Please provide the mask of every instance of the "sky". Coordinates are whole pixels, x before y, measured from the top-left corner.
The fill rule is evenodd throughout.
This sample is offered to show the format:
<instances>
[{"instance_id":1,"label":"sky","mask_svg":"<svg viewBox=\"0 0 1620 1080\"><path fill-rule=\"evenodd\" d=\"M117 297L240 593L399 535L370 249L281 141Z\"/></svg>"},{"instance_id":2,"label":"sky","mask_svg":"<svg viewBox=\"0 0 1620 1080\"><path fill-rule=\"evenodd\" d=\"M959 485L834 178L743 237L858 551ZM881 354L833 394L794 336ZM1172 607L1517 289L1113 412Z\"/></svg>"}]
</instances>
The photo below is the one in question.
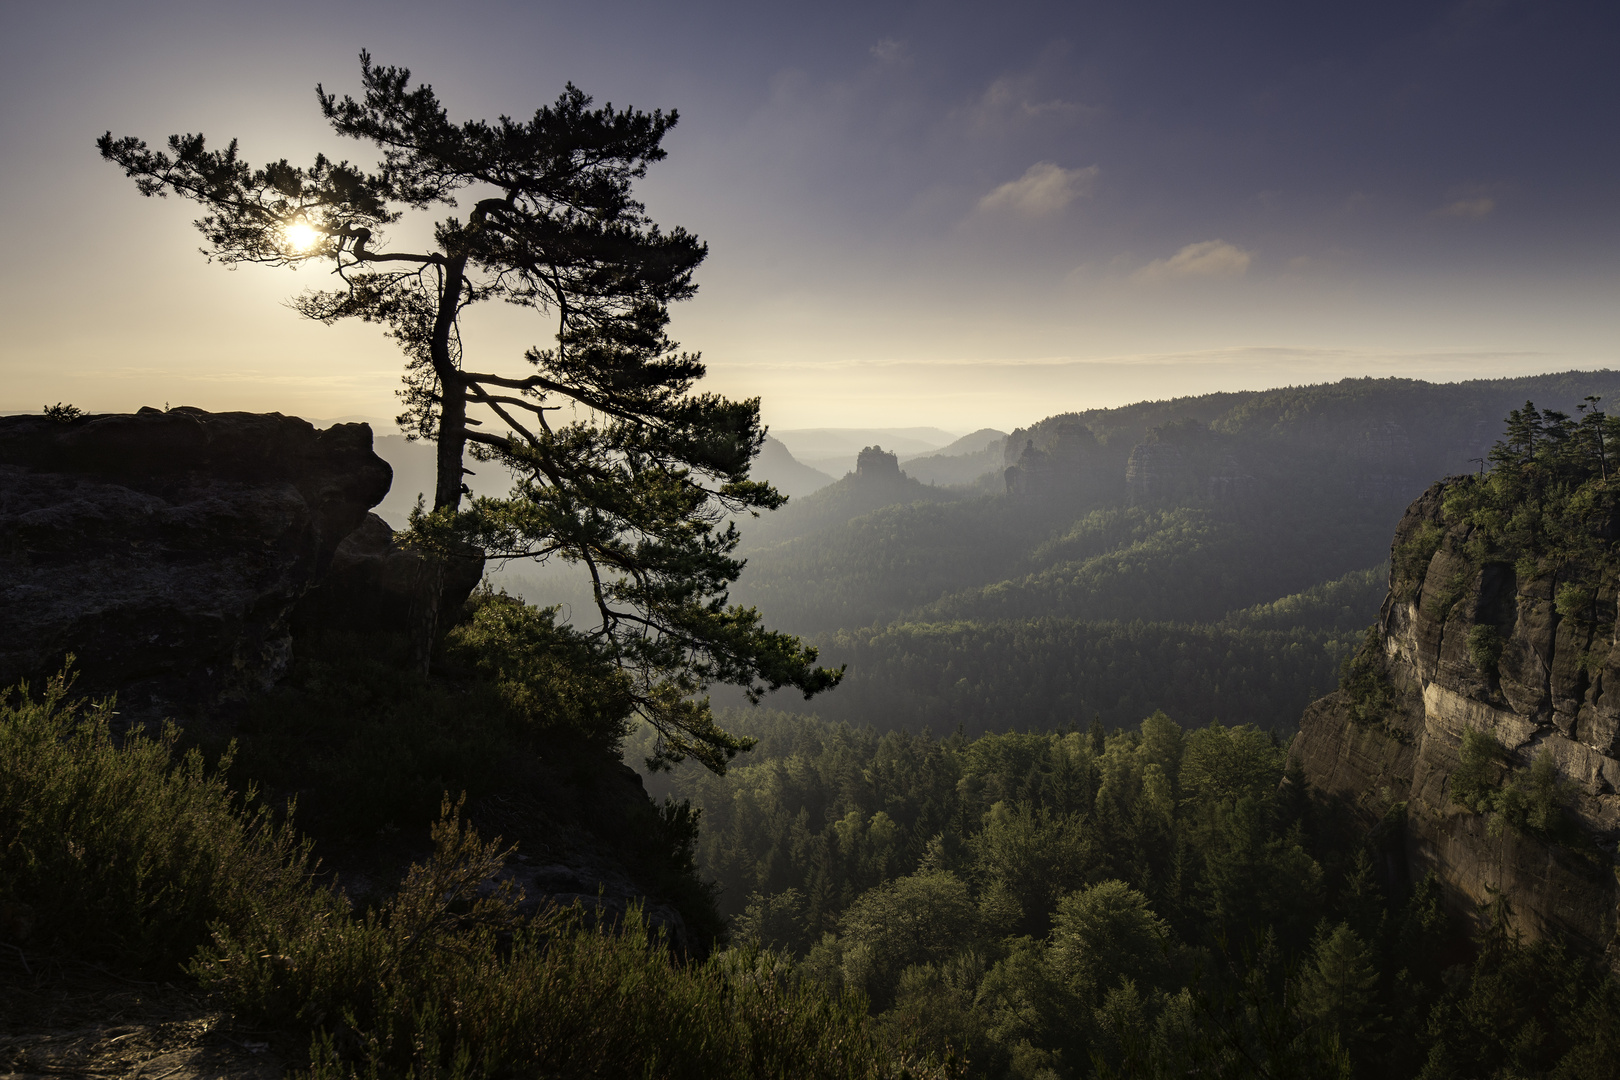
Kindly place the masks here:
<instances>
[{"instance_id":1,"label":"sky","mask_svg":"<svg viewBox=\"0 0 1620 1080\"><path fill-rule=\"evenodd\" d=\"M144 198L92 146L104 130L159 142L175 131L238 139L248 160L308 162L318 151L370 165L375 151L332 134L319 114L313 86L357 93L360 49L432 83L454 119L528 115L572 82L603 103L679 110L680 120L638 192L655 221L693 231L710 244L697 296L675 308L674 336L709 362L708 390L761 399L765 420L778 428L931 425L958 432L1030 423L1057 412L1224 389L1254 389L1374 374L1446 380L1616 366L1620 340L1620 5L1586 0L1423 2L818 3L814 4L126 2L0 5L0 411L33 411L60 400L94 412L180 404L325 416L393 416L401 358L376 327L303 322L285 300L322 282L322 271L211 266L198 251L194 205ZM550 331L532 312L480 309L468 321L465 347L483 370L511 367Z\"/></svg>"}]
</instances>

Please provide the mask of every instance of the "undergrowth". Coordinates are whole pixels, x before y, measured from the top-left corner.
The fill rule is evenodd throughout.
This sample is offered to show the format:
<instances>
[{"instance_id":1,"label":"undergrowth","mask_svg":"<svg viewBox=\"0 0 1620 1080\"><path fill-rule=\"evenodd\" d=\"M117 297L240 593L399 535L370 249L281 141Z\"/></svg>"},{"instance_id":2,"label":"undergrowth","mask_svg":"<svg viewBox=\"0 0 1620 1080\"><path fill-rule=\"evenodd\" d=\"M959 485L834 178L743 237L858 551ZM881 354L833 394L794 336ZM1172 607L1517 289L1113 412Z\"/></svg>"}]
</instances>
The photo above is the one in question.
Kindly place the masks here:
<instances>
[{"instance_id":1,"label":"undergrowth","mask_svg":"<svg viewBox=\"0 0 1620 1080\"><path fill-rule=\"evenodd\" d=\"M225 782L229 748L217 769L209 770L196 749L176 756L177 731L170 725L154 736L136 730L116 742L109 729L114 703L71 701L71 676L66 672L50 680L39 697L30 696L27 685L0 695L0 905L25 914L36 942L68 944L81 953L135 968L171 971L207 939L209 925L269 918L297 927L317 913L307 882L311 865L309 845L280 823L250 788L244 798L234 794Z\"/></svg>"},{"instance_id":2,"label":"undergrowth","mask_svg":"<svg viewBox=\"0 0 1620 1080\"><path fill-rule=\"evenodd\" d=\"M20 689L0 703L0 902L37 914L36 941L65 953L168 970L189 956L188 971L249 1019L304 1029L313 1040L309 1077L681 1076L916 1077L949 1075L946 1065L909 1061L883 1048L859 995L828 991L770 953L728 953L698 964L671 956L658 932L634 909L617 926L578 907L522 918L516 889L495 886L509 849L479 838L447 799L441 802L431 858L411 866L394 897L363 913L354 913L340 893L311 879L310 846L250 796L238 797L196 749L176 755L177 734L111 736L111 705L74 702L66 678L54 679L37 699Z\"/></svg>"}]
</instances>

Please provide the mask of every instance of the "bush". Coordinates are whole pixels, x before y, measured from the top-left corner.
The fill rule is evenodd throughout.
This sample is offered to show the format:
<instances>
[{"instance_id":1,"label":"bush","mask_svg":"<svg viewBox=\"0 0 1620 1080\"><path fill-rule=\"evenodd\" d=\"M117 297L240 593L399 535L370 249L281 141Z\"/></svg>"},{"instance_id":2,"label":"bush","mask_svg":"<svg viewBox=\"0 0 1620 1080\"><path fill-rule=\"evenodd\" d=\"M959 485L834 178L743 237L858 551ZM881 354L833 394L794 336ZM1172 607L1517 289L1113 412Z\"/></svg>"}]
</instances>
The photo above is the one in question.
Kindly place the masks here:
<instances>
[{"instance_id":1,"label":"bush","mask_svg":"<svg viewBox=\"0 0 1620 1080\"><path fill-rule=\"evenodd\" d=\"M1498 833L1504 825L1577 850L1591 846L1567 809L1575 787L1562 776L1552 755L1545 751L1535 755L1529 768L1512 768L1503 749L1490 735L1472 729L1464 731L1458 766L1450 780L1452 800L1476 813L1494 812L1498 815L1491 823L1492 833Z\"/></svg>"},{"instance_id":2,"label":"bush","mask_svg":"<svg viewBox=\"0 0 1620 1080\"><path fill-rule=\"evenodd\" d=\"M1496 671L1505 643L1500 631L1493 625L1476 625L1468 632L1467 643L1470 660L1483 675Z\"/></svg>"},{"instance_id":3,"label":"bush","mask_svg":"<svg viewBox=\"0 0 1620 1080\"><path fill-rule=\"evenodd\" d=\"M676 962L637 910L615 926L580 909L550 910L532 923L518 916L519 893L494 886L507 852L463 826L458 807L443 802L431 860L411 867L395 898L358 918L340 895L311 881L309 847L249 795L238 799L222 779L229 757L210 773L197 749L176 757L177 730L113 738L111 701L88 706L68 701L69 679L59 676L36 701L23 688L0 700L0 907L15 924L20 910L37 918L37 936L88 957L169 970L190 955L189 971L251 1019L308 1029L314 1036L310 1076L656 1075L670 1077L923 1077L948 1075L944 1066L899 1057L881 1045L861 995L829 992L771 953L731 953L699 965ZM669 828L690 830L690 816L665 812Z\"/></svg>"},{"instance_id":4,"label":"bush","mask_svg":"<svg viewBox=\"0 0 1620 1080\"><path fill-rule=\"evenodd\" d=\"M404 669L379 650L377 641L361 635L319 634L297 640L293 669L280 687L249 704L234 726L240 749L231 771L238 785L257 780L272 789L302 791L300 819L304 827L323 841L372 842L380 831L425 829L435 818L444 790L467 791L474 799L515 782L521 768L535 754L520 718L507 706L497 689L476 678L458 685Z\"/></svg>"},{"instance_id":5,"label":"bush","mask_svg":"<svg viewBox=\"0 0 1620 1080\"><path fill-rule=\"evenodd\" d=\"M1430 563L1437 552L1445 534L1445 529L1432 522L1426 522L1394 550L1391 576L1394 592L1399 599L1408 601L1416 599L1420 591Z\"/></svg>"},{"instance_id":6,"label":"bush","mask_svg":"<svg viewBox=\"0 0 1620 1080\"><path fill-rule=\"evenodd\" d=\"M530 923L515 915L521 894L488 886L505 858L498 841L483 843L447 802L433 833L435 852L426 865L412 865L393 901L359 919L343 916L290 929L258 921L221 933L193 970L243 1010L274 1022L301 1022L317 1029L310 1077L480 1075L720 1077L885 1077L946 1075L943 1066L898 1060L883 1050L859 994L831 992L799 976L791 962L767 952L731 952L697 965L672 962L660 936L634 908L617 926L580 908L548 909Z\"/></svg>"},{"instance_id":7,"label":"bush","mask_svg":"<svg viewBox=\"0 0 1620 1080\"><path fill-rule=\"evenodd\" d=\"M1395 695L1384 666L1383 643L1378 626L1368 627L1359 650L1346 658L1341 666L1339 688L1347 696L1352 720L1359 725L1372 728L1403 742L1410 742L1411 735L1389 723L1395 704Z\"/></svg>"},{"instance_id":8,"label":"bush","mask_svg":"<svg viewBox=\"0 0 1620 1080\"><path fill-rule=\"evenodd\" d=\"M1462 734L1458 765L1449 778L1450 796L1455 803L1478 814L1494 809L1502 770L1503 749L1490 734L1473 729L1465 729Z\"/></svg>"},{"instance_id":9,"label":"bush","mask_svg":"<svg viewBox=\"0 0 1620 1080\"><path fill-rule=\"evenodd\" d=\"M175 760L176 729L168 725L155 738L135 731L118 743L109 732L112 700L87 705L69 701L71 681L66 672L48 682L42 698L30 698L26 684L0 699L0 906L32 911L36 940L57 943L86 957L161 970L180 964L207 940L209 924L268 919L289 926L305 925L332 910L332 897L311 891L309 848L252 796L238 800L222 779L230 754L210 773L195 749Z\"/></svg>"}]
</instances>

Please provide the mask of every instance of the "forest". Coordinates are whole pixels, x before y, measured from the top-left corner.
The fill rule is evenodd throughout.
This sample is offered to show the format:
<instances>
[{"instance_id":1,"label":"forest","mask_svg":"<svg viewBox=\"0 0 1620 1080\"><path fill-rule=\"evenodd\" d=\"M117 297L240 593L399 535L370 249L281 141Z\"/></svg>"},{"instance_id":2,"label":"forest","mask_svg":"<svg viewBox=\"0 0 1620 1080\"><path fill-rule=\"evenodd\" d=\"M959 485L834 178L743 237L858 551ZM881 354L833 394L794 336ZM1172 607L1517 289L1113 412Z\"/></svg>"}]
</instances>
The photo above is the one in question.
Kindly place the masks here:
<instances>
[{"instance_id":1,"label":"forest","mask_svg":"<svg viewBox=\"0 0 1620 1080\"><path fill-rule=\"evenodd\" d=\"M727 720L759 740L746 762L722 777L682 766L654 787L702 807L697 864L715 880L736 948L779 949L822 984L864 993L888 1039L959 1054L970 1077L1176 1076L1415 1077L1612 1077L1620 1042L1620 985L1593 959L1518 938L1508 923L1510 900L1499 897L1482 934L1443 908L1432 877L1387 892L1378 883L1382 846L1398 842L1404 804L1389 804L1381 827L1369 837L1287 772L1278 738L1249 723L1184 728L1161 712L1130 726L932 737L765 712Z\"/></svg>"}]
</instances>

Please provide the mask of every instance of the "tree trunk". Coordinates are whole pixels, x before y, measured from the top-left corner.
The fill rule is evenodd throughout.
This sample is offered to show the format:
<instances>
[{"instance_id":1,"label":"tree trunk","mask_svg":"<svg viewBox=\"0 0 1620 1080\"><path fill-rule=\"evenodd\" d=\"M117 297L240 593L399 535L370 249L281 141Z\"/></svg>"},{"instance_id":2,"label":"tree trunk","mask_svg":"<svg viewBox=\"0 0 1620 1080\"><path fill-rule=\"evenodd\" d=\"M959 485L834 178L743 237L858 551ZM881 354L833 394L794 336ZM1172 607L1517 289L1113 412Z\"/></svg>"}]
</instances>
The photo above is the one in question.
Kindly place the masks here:
<instances>
[{"instance_id":1,"label":"tree trunk","mask_svg":"<svg viewBox=\"0 0 1620 1080\"><path fill-rule=\"evenodd\" d=\"M464 280L465 257L452 260L446 265L431 342L431 359L440 388L440 412L438 432L435 509L457 509L460 503L463 483L463 460L466 438L466 386L451 354L450 340L459 308Z\"/></svg>"},{"instance_id":2,"label":"tree trunk","mask_svg":"<svg viewBox=\"0 0 1620 1080\"><path fill-rule=\"evenodd\" d=\"M466 438L466 391L460 372L448 366L438 374L442 398L437 437L435 509L458 509L461 500L464 474L463 460Z\"/></svg>"},{"instance_id":3,"label":"tree trunk","mask_svg":"<svg viewBox=\"0 0 1620 1080\"><path fill-rule=\"evenodd\" d=\"M431 356L440 391L440 411L436 452L435 510L459 509L463 484L463 460L466 438L466 391L463 379L450 352L450 339L461 300L465 259L455 259L446 266L431 343ZM416 581L415 596L408 615L409 665L424 675L428 674L439 621L439 607L445 579L445 559L436 552L423 552L423 562Z\"/></svg>"}]
</instances>

